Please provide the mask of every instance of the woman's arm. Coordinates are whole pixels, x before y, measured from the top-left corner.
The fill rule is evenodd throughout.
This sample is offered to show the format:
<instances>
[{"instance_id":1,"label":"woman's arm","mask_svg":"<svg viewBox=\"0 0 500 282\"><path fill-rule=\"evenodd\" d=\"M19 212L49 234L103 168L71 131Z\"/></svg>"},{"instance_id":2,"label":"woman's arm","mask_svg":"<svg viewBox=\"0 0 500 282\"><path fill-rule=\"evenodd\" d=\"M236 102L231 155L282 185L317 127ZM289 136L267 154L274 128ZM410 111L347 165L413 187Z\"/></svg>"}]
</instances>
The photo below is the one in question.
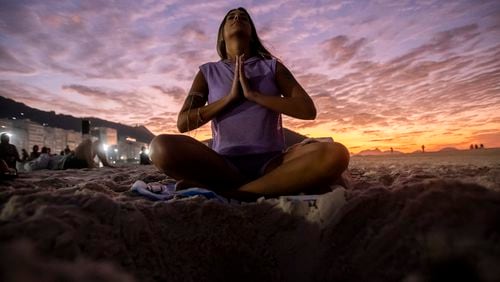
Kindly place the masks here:
<instances>
[{"instance_id":1,"label":"woman's arm","mask_svg":"<svg viewBox=\"0 0 500 282\"><path fill-rule=\"evenodd\" d=\"M267 96L250 89L246 77L244 77L242 68L240 68L240 79L243 89L244 94L247 99L277 112L285 114L289 116L301 119L310 120L315 119L316 115L316 108L311 98L302 87L295 79L291 73L284 65L277 61L276 72L276 83L283 97Z\"/></svg>"},{"instance_id":2,"label":"woman's arm","mask_svg":"<svg viewBox=\"0 0 500 282\"><path fill-rule=\"evenodd\" d=\"M178 130L182 133L195 129L205 124L227 108L236 101L240 100L244 96L240 93L239 86L239 75L236 71L233 81L232 87L230 93L221 99L205 106L208 100L208 85L201 71L199 71L194 80L191 88L178 116L177 124Z\"/></svg>"}]
</instances>

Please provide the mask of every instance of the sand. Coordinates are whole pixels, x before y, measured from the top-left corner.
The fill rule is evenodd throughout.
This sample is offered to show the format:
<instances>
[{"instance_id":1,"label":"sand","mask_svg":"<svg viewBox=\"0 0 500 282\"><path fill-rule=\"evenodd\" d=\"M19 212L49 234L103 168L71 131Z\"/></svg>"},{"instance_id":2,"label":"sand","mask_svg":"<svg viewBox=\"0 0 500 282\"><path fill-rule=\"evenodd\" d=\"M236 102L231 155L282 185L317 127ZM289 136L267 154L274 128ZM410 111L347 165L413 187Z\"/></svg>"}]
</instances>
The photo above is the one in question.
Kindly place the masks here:
<instances>
[{"instance_id":1,"label":"sand","mask_svg":"<svg viewBox=\"0 0 500 282\"><path fill-rule=\"evenodd\" d=\"M291 202L284 199L262 199L256 203L242 204L226 204L198 197L164 202L152 202L128 191L134 181L141 180L146 182L166 181L166 177L151 166L126 166L113 169L109 168L21 173L18 179L0 183L0 281L15 281L443 281L458 278L470 281L500 281L500 150L489 149L460 152L388 156L352 157L350 167L350 187L344 192L341 188L322 196L315 204Z\"/></svg>"}]
</instances>

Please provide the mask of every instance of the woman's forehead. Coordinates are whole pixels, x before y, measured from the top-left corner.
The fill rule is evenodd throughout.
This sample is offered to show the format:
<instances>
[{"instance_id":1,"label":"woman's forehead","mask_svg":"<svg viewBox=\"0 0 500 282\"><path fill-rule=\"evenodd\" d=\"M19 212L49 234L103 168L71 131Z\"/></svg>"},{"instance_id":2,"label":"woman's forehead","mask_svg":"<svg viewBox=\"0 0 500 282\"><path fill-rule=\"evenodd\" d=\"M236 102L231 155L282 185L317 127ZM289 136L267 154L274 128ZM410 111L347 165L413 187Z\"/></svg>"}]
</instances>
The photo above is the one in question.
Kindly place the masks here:
<instances>
[{"instance_id":1,"label":"woman's forehead","mask_svg":"<svg viewBox=\"0 0 500 282\"><path fill-rule=\"evenodd\" d=\"M235 14L240 14L247 15L247 13L245 11L237 9L233 9L235 10L231 10L227 15L227 16Z\"/></svg>"}]
</instances>

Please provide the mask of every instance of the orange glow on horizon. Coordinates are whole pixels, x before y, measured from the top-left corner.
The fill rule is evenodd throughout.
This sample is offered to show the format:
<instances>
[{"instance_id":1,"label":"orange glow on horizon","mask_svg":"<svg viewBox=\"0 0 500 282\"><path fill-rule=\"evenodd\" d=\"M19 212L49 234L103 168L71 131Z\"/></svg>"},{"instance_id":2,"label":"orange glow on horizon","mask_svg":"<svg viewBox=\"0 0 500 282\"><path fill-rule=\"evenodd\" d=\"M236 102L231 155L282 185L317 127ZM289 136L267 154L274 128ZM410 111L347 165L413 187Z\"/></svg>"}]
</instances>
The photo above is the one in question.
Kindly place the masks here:
<instances>
[{"instance_id":1,"label":"orange glow on horizon","mask_svg":"<svg viewBox=\"0 0 500 282\"><path fill-rule=\"evenodd\" d=\"M361 129L345 130L342 132L334 132L321 126L313 128L299 129L288 128L291 130L303 135L311 138L328 137L332 137L335 141L344 144L353 155L364 150L373 150L378 149L382 151L389 151L392 146L394 151L399 151L405 153L409 153L422 150L421 146L424 145L426 151L438 151L444 148L451 147L461 150L469 149L470 144L484 144L487 148L500 147L500 138L496 139L497 134L480 138L468 137L473 134L465 129L456 135L446 134L436 134L436 129L428 132L423 132L410 134L403 128L397 128L387 132L383 137L368 133L364 133ZM197 129L185 134L200 141L204 141L211 138L210 123ZM446 132L446 128L441 128L438 132ZM484 125L485 128L492 128L493 125ZM168 134L180 134L177 132L171 132ZM162 134L153 130L151 130L156 134ZM394 136L404 136L399 138Z\"/></svg>"}]
</instances>

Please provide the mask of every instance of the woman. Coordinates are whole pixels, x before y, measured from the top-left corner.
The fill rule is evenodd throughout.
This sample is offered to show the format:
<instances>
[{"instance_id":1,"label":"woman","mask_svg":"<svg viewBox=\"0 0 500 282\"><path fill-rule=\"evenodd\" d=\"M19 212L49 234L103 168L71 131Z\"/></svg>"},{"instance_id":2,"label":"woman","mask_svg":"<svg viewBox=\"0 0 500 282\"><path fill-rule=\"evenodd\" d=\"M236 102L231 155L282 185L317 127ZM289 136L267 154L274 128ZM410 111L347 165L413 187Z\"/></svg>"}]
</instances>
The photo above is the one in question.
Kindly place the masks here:
<instances>
[{"instance_id":1,"label":"woman","mask_svg":"<svg viewBox=\"0 0 500 282\"><path fill-rule=\"evenodd\" d=\"M319 187L327 187L338 179L348 165L349 154L346 148L338 143L304 143L285 151L284 137L281 121L281 114L301 119L312 120L316 115L316 110L312 100L286 67L278 61L265 49L257 35L255 27L247 11L243 7L228 11L220 26L218 35L217 50L222 61L202 65L195 77L191 88L178 117L178 128L180 132L186 132L197 128L212 120L213 150L191 137L183 135L159 135L152 140L150 147L150 156L153 163L168 175L177 180L177 190L190 186L205 187L221 194L237 198L243 195L263 196L273 196L312 192Z\"/></svg>"}]
</instances>

